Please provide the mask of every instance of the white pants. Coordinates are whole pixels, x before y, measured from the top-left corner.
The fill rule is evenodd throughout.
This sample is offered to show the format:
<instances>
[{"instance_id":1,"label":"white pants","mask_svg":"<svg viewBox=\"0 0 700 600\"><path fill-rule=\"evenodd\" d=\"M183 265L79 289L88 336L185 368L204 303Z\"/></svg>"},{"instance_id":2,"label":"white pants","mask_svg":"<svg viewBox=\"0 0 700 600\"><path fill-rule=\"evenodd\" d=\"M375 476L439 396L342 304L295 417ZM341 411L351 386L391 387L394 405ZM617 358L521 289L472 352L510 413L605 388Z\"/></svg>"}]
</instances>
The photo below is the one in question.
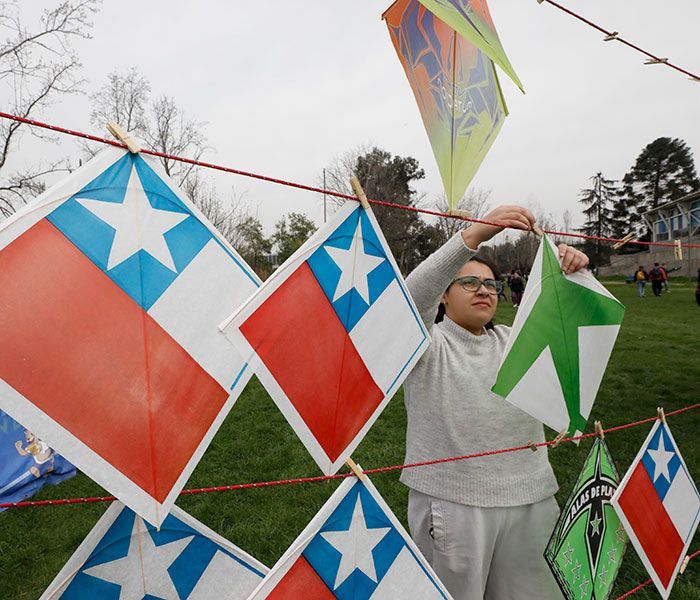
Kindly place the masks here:
<instances>
[{"instance_id":1,"label":"white pants","mask_svg":"<svg viewBox=\"0 0 700 600\"><path fill-rule=\"evenodd\" d=\"M544 550L560 513L554 496L534 504L502 508L486 508L463 505L435 498L410 489L408 504L408 520L413 539L455 600L540 600L561 599L562 595L543 557Z\"/></svg>"}]
</instances>

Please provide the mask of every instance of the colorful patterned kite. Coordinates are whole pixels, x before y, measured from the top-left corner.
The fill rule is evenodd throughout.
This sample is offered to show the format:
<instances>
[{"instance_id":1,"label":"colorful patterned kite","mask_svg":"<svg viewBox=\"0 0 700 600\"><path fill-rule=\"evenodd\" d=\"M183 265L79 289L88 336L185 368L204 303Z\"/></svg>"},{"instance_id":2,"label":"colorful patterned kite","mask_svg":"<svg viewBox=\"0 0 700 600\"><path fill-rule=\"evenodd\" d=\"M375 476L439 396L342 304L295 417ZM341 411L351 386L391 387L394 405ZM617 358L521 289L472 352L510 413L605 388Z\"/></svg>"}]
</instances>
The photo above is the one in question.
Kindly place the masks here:
<instances>
[{"instance_id":1,"label":"colorful patterned kite","mask_svg":"<svg viewBox=\"0 0 700 600\"><path fill-rule=\"evenodd\" d=\"M654 425L614 496L612 502L639 556L663 598L668 598L675 580L700 520L700 495L683 459L667 424L659 420Z\"/></svg>"},{"instance_id":2,"label":"colorful patterned kite","mask_svg":"<svg viewBox=\"0 0 700 600\"><path fill-rule=\"evenodd\" d=\"M397 0L384 14L392 41L414 93L442 178L449 207L455 208L498 134L507 114L507 110L493 63L477 46L440 20L416 0Z\"/></svg>"},{"instance_id":3,"label":"colorful patterned kite","mask_svg":"<svg viewBox=\"0 0 700 600\"><path fill-rule=\"evenodd\" d=\"M251 373L242 358L218 330L218 323L257 288L260 281L202 214L169 179L155 159L110 147L0 226L0 407L148 521L157 525L164 517Z\"/></svg>"},{"instance_id":4,"label":"colorful patterned kite","mask_svg":"<svg viewBox=\"0 0 700 600\"><path fill-rule=\"evenodd\" d=\"M429 339L374 215L354 202L346 202L331 219L271 276L248 302L223 325L222 329L252 365L258 377L324 473L335 473L359 443L428 345Z\"/></svg>"},{"instance_id":5,"label":"colorful patterned kite","mask_svg":"<svg viewBox=\"0 0 700 600\"><path fill-rule=\"evenodd\" d=\"M624 307L586 270L569 275L562 274L557 247L544 235L534 262L492 391L559 432L566 430L567 434L583 432L623 319Z\"/></svg>"},{"instance_id":6,"label":"colorful patterned kite","mask_svg":"<svg viewBox=\"0 0 700 600\"><path fill-rule=\"evenodd\" d=\"M46 485L54 485L77 474L75 467L33 434L0 410L0 503L20 502L38 491ZM0 512L6 510L0 507Z\"/></svg>"},{"instance_id":7,"label":"colorful patterned kite","mask_svg":"<svg viewBox=\"0 0 700 600\"><path fill-rule=\"evenodd\" d=\"M523 86L510 63L496 31L486 0L419 0L423 5L440 19L459 33L485 53L510 76L514 83L524 92Z\"/></svg>"},{"instance_id":8,"label":"colorful patterned kite","mask_svg":"<svg viewBox=\"0 0 700 600\"><path fill-rule=\"evenodd\" d=\"M39 600L95 600L133 600L145 597L172 600L207 600L225 598L247 598L268 572L267 567L177 507L173 508L158 531L118 501L111 505Z\"/></svg>"},{"instance_id":9,"label":"colorful patterned kite","mask_svg":"<svg viewBox=\"0 0 700 600\"><path fill-rule=\"evenodd\" d=\"M344 599L363 600L394 600L398 599L447 600L450 596L416 546L369 479L361 481L352 476L344 481L277 563L248 600L279 599L289 600L306 598L318 600Z\"/></svg>"},{"instance_id":10,"label":"colorful patterned kite","mask_svg":"<svg viewBox=\"0 0 700 600\"><path fill-rule=\"evenodd\" d=\"M619 518L610 502L620 480L605 440L596 438L574 487L563 509L544 554L546 560L559 585L563 595L568 600L605 600L609 597L623 557L627 539Z\"/></svg>"}]
</instances>

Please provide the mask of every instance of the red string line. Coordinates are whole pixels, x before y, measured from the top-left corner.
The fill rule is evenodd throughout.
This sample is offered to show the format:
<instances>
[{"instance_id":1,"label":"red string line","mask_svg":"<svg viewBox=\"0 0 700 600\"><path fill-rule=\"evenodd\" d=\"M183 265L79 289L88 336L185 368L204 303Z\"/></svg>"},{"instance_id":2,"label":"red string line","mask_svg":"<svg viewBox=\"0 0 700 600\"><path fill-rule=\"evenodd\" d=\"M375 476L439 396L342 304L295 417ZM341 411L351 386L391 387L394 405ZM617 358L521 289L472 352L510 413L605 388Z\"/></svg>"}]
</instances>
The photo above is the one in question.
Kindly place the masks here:
<instances>
[{"instance_id":1,"label":"red string line","mask_svg":"<svg viewBox=\"0 0 700 600\"><path fill-rule=\"evenodd\" d=\"M623 600L631 596L635 593L639 591L652 583L651 578L643 583L625 593L617 598L616 600ZM700 549L692 554L688 555L686 559L690 560L694 558L700 554Z\"/></svg>"},{"instance_id":2,"label":"red string line","mask_svg":"<svg viewBox=\"0 0 700 600\"><path fill-rule=\"evenodd\" d=\"M615 36L609 41L618 41L627 46L643 54L649 58L654 60L688 76L694 80L700 82L700 77L660 57L655 55L632 43L620 37L613 31L609 31L602 27L569 9L559 4L553 0L538 0L540 3L544 1L590 26L599 31L607 36Z\"/></svg>"},{"instance_id":3,"label":"red string line","mask_svg":"<svg viewBox=\"0 0 700 600\"><path fill-rule=\"evenodd\" d=\"M373 474L412 468L416 468L448 462L452 462L531 449L533 447L544 447L571 441L576 441L597 436L596 432L561 439L537 443L440 459L368 469L363 469L364 473ZM351 471L347 473L261 482L256 482L223 486L187 489L180 492L180 495L185 495L259 488L293 484L311 483L346 478L354 475ZM27 501L12 503L0 503L0 508L13 508L103 502L116 500L114 496L95 497L34 501ZM605 429L603 433L609 433L653 422L658 419L658 415L649 418ZM665 417L677 415L700 407L700 402L666 413Z\"/></svg>"},{"instance_id":4,"label":"red string line","mask_svg":"<svg viewBox=\"0 0 700 600\"><path fill-rule=\"evenodd\" d=\"M166 159L255 179L348 200L359 201L357 196L347 194L242 170L143 148L140 153ZM33 126L117 147L126 148L125 144L117 141L61 127L0 111L0 118L5 118ZM371 204L415 212L440 217L450 218L521 231L520 229L500 223L462 216L384 201L368 199ZM622 242L622 239L595 236L551 230L542 230L551 235L615 243ZM625 243L640 245L670 247L679 247L675 244L667 242L648 242L633 240ZM700 244L691 244L687 243L680 246L686 248L700 248Z\"/></svg>"}]
</instances>

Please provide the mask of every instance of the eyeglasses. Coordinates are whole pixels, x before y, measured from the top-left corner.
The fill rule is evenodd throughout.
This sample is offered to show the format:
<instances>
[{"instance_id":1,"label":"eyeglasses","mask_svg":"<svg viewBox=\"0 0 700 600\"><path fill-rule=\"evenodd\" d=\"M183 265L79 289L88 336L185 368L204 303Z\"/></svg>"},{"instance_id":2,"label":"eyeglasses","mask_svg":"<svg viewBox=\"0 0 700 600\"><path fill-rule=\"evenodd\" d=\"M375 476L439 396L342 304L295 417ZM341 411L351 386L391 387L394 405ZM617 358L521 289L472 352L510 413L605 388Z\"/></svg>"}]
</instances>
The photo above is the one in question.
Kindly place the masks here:
<instances>
[{"instance_id":1,"label":"eyeglasses","mask_svg":"<svg viewBox=\"0 0 700 600\"><path fill-rule=\"evenodd\" d=\"M498 295L503 289L503 282L493 279L481 279L475 276L463 276L453 280L451 284L458 284L466 291L475 293L483 286L486 292L491 295Z\"/></svg>"}]
</instances>

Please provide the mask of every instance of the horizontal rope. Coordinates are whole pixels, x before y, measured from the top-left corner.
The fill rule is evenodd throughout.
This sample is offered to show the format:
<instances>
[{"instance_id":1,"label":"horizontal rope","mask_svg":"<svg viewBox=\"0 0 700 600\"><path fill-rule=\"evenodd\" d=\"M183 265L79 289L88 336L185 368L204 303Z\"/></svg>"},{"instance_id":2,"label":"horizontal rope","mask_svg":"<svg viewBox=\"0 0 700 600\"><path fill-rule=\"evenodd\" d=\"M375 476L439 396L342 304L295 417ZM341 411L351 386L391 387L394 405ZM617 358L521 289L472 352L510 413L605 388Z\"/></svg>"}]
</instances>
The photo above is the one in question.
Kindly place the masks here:
<instances>
[{"instance_id":1,"label":"horizontal rope","mask_svg":"<svg viewBox=\"0 0 700 600\"><path fill-rule=\"evenodd\" d=\"M609 31L586 18L552 0L538 0L540 3L545 2L570 15L606 35L610 39L606 41L617 41L633 49L660 64L665 65L675 70L688 76L695 81L700 82L699 76L676 65L670 62L665 58L655 55L619 36L618 32L613 31Z\"/></svg>"},{"instance_id":2,"label":"horizontal rope","mask_svg":"<svg viewBox=\"0 0 700 600\"><path fill-rule=\"evenodd\" d=\"M631 596L652 583L652 579L648 579L648 580L629 591L620 596L618 596L616 600L623 600ZM687 559L690 560L700 555L700 550L687 556Z\"/></svg>"},{"instance_id":3,"label":"horizontal rope","mask_svg":"<svg viewBox=\"0 0 700 600\"><path fill-rule=\"evenodd\" d=\"M570 441L577 441L597 436L596 432L560 439L495 450L433 460L367 469L363 469L363 473L372 474L382 473L393 471L471 459L531 449L537 447L545 447ZM353 473L347 473L309 477L211 487L189 489L181 491L179 495L190 495L195 494L269 487L284 485L319 482L350 477ZM116 499L113 495L112 496L92 497L36 501L27 501L12 503L0 503L0 508L15 508L48 506L91 503L112 501ZM658 415L646 419L604 429L602 433L610 433L634 427L653 422L658 419ZM665 418L690 411L700 407L700 402L666 413Z\"/></svg>"},{"instance_id":4,"label":"horizontal rope","mask_svg":"<svg viewBox=\"0 0 700 600\"><path fill-rule=\"evenodd\" d=\"M359 197L317 187L259 174L238 169L147 149L142 149L140 153L181 162L192 165L251 178L289 187L359 202ZM117 147L126 148L125 144L117 141L54 125L8 113L0 112L0 118L5 118L33 126ZM462 216L384 201L368 199L371 204L440 217L449 218L521 231L521 229L500 223ZM675 243L660 242L628 241L621 239L587 235L553 230L542 230L551 235L615 243L623 242L629 244L647 246L678 247ZM687 243L680 246L686 248L700 248L700 244L691 244Z\"/></svg>"}]
</instances>

